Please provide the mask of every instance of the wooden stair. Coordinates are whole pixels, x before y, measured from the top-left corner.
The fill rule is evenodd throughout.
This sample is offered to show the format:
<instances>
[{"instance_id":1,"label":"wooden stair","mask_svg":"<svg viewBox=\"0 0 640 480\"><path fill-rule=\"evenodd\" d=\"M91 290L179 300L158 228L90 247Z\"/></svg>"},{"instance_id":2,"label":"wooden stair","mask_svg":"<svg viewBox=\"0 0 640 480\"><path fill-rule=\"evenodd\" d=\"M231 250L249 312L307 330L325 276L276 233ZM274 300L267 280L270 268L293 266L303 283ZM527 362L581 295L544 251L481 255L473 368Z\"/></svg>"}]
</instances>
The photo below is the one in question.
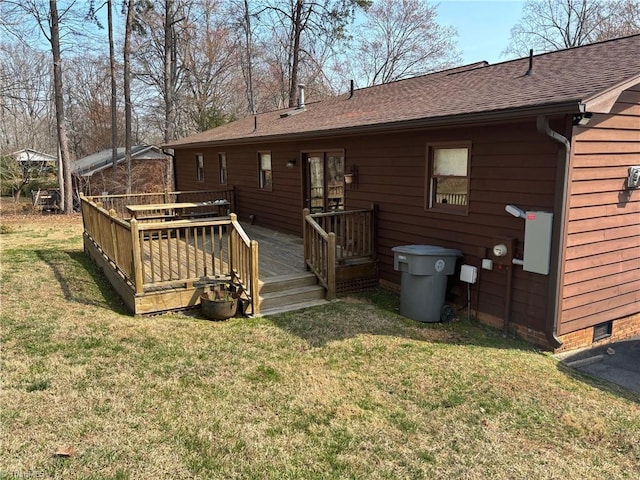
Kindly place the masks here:
<instances>
[{"instance_id":1,"label":"wooden stair","mask_svg":"<svg viewBox=\"0 0 640 480\"><path fill-rule=\"evenodd\" d=\"M309 271L267 278L261 282L260 289L260 313L262 316L273 315L281 313L329 303L325 298L326 293L324 287L318 284L316 276Z\"/></svg>"}]
</instances>

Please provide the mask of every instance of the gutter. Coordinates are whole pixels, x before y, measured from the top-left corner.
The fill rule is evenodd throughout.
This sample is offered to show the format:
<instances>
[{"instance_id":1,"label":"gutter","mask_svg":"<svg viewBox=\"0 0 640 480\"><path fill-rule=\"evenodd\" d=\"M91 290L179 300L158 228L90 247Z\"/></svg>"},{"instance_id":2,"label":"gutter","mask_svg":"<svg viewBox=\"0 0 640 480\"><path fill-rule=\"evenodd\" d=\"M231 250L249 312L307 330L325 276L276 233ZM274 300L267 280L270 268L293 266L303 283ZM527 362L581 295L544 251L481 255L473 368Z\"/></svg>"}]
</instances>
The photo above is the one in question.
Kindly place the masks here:
<instances>
[{"instance_id":1,"label":"gutter","mask_svg":"<svg viewBox=\"0 0 640 480\"><path fill-rule=\"evenodd\" d=\"M557 337L557 327L561 312L562 277L564 272L564 265L566 242L567 202L569 183L571 144L567 138L550 128L547 116L540 115L535 118L538 132L549 137L561 145L564 150L564 161L561 182L557 178L555 209L559 213L559 217L553 228L553 244L557 246L557 252L552 256L555 268L551 272L549 290L552 300L547 308L547 316L545 328L545 336L555 350L564 343Z\"/></svg>"}]
</instances>

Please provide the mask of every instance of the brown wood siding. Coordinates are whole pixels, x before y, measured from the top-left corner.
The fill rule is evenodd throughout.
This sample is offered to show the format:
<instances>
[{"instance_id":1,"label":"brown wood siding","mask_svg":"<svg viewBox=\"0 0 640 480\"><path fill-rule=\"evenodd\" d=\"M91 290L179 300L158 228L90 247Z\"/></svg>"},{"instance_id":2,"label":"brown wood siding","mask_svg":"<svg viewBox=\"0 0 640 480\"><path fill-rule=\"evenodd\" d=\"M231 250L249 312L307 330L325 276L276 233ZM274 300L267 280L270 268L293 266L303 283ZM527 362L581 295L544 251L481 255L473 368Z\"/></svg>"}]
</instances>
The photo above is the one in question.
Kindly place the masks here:
<instances>
[{"instance_id":1,"label":"brown wood siding","mask_svg":"<svg viewBox=\"0 0 640 480\"><path fill-rule=\"evenodd\" d=\"M252 215L255 222L282 231L300 234L301 228L302 208L300 151L291 145L279 144L272 145L261 144L248 147L233 147L227 146L219 148L183 149L176 151L176 184L178 190L204 190L227 187L220 185L218 166L218 152L225 152L227 160L227 186L236 186L236 211L241 221L248 221ZM258 151L271 152L272 158L272 175L273 185L270 191L258 189ZM205 166L204 182L196 182L195 157L196 153L203 153ZM297 163L293 169L287 168L286 162L295 158Z\"/></svg>"},{"instance_id":2,"label":"brown wood siding","mask_svg":"<svg viewBox=\"0 0 640 480\"><path fill-rule=\"evenodd\" d=\"M300 234L303 203L303 167L300 152L315 151L344 150L347 172L353 165L358 167L358 182L345 188L346 209L369 208L373 203L378 206L377 229L377 251L381 278L399 284L400 276L393 268L392 247L407 244L433 244L461 250L464 256L463 262L480 267L482 258L492 258L482 250L491 251L497 237L515 237L518 241L516 256L522 258L524 222L505 213L505 204L515 204L526 210L553 211L558 146L537 132L535 120L525 122L491 126L325 138L314 141L250 145L242 147L222 147L227 154L228 184L237 187L237 209L242 221L254 214L256 222L277 229ZM426 149L428 143L471 141L471 161L469 215L438 213L424 209ZM516 265L514 272L511 313L511 321L540 331L544 330L549 277L526 272ZM181 149L176 151L178 189L217 187L217 149L194 150ZM501 318L505 311L505 291L507 272L495 266L492 271L480 270L480 282L472 287L473 307L479 289L479 307L482 312ZM259 150L272 151L273 192L262 192L257 189L257 154ZM200 150L205 156L205 183L197 185L193 158ZM454 302L466 303L466 288L455 277L451 279ZM296 168L286 169L286 161L297 158Z\"/></svg>"},{"instance_id":3,"label":"brown wood siding","mask_svg":"<svg viewBox=\"0 0 640 480\"><path fill-rule=\"evenodd\" d=\"M622 93L610 114L594 114L587 127L574 127L572 163L565 259L562 295L562 312L558 329L560 335L640 312L640 191L624 189L629 165L640 165L640 84Z\"/></svg>"},{"instance_id":4,"label":"brown wood siding","mask_svg":"<svg viewBox=\"0 0 640 480\"><path fill-rule=\"evenodd\" d=\"M464 128L353 138L345 145L347 166L358 165L359 184L347 189L347 208L363 208L372 203L379 205L377 225L379 270L381 278L399 283L398 273L394 271L392 247L405 244L433 244L462 250L465 263L481 267L481 249L490 249L495 243L495 237L508 236L518 239L517 256L521 258L524 222L507 214L504 209L506 204L513 203L525 209L553 211L558 148L538 134L534 122L479 128ZM426 143L469 140L472 145L471 160L469 216L430 212L424 210ZM549 277L525 272L519 267L514 267L511 321L543 331ZM479 287L479 307L482 312L502 318L505 310L506 271L495 267L493 271L480 270L480 283L472 287L474 302ZM458 283L454 288L455 302L466 303L466 287Z\"/></svg>"}]
</instances>

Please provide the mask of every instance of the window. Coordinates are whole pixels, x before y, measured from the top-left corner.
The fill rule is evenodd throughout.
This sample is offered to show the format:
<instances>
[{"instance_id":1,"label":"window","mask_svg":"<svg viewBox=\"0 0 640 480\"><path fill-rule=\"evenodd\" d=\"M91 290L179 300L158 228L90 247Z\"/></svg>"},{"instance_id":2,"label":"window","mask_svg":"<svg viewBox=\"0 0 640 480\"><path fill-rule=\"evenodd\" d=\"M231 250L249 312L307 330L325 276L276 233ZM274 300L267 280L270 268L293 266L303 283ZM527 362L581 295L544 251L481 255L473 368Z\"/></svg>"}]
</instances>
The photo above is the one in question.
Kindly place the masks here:
<instances>
[{"instance_id":1,"label":"window","mask_svg":"<svg viewBox=\"0 0 640 480\"><path fill-rule=\"evenodd\" d=\"M427 191L425 197L425 208L439 211L464 214L468 214L469 178L469 160L470 144L449 144L447 145L431 145L428 149L428 168Z\"/></svg>"},{"instance_id":2,"label":"window","mask_svg":"<svg viewBox=\"0 0 640 480\"><path fill-rule=\"evenodd\" d=\"M196 178L198 182L204 182L204 159L203 154L196 154Z\"/></svg>"},{"instance_id":3,"label":"window","mask_svg":"<svg viewBox=\"0 0 640 480\"><path fill-rule=\"evenodd\" d=\"M272 190L272 181L271 152L258 152L259 166L259 188L266 190Z\"/></svg>"},{"instance_id":4,"label":"window","mask_svg":"<svg viewBox=\"0 0 640 480\"><path fill-rule=\"evenodd\" d=\"M219 167L219 180L221 185L226 185L227 183L227 164L226 153L218 153Z\"/></svg>"}]
</instances>

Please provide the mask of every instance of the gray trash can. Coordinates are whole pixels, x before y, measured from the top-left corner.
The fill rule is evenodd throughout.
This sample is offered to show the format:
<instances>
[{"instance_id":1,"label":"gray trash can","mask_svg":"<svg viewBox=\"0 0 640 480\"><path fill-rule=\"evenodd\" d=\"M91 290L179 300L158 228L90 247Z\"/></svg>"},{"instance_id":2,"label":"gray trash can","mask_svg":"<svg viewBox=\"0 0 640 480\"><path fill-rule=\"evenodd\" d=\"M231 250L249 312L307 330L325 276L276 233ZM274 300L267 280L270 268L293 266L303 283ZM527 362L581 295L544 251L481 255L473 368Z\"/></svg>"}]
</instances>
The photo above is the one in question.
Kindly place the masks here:
<instances>
[{"instance_id":1,"label":"gray trash can","mask_svg":"<svg viewBox=\"0 0 640 480\"><path fill-rule=\"evenodd\" d=\"M457 258L463 256L459 250L427 245L406 245L392 248L394 255L394 269L401 272L401 284L400 315L422 322L439 322L441 311L445 303L447 276L454 273Z\"/></svg>"}]
</instances>

